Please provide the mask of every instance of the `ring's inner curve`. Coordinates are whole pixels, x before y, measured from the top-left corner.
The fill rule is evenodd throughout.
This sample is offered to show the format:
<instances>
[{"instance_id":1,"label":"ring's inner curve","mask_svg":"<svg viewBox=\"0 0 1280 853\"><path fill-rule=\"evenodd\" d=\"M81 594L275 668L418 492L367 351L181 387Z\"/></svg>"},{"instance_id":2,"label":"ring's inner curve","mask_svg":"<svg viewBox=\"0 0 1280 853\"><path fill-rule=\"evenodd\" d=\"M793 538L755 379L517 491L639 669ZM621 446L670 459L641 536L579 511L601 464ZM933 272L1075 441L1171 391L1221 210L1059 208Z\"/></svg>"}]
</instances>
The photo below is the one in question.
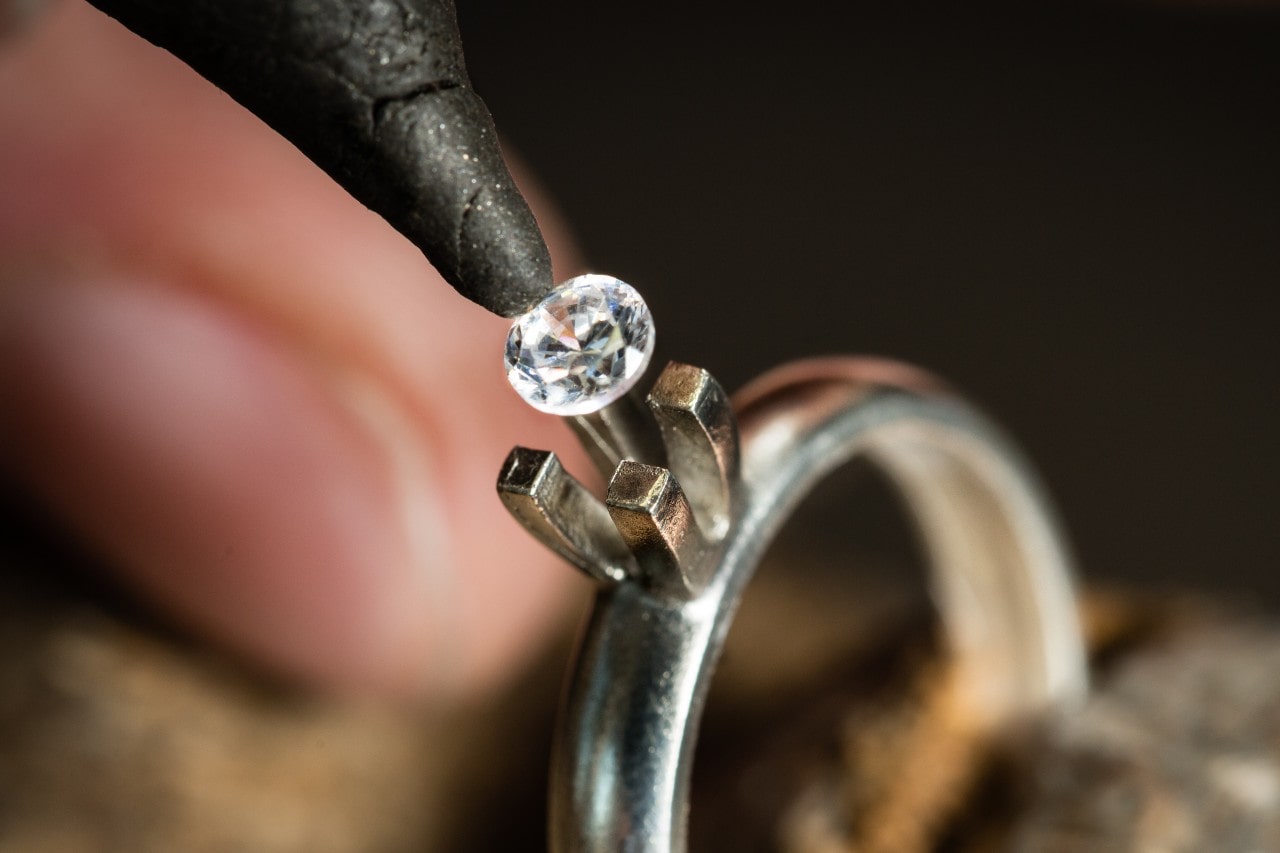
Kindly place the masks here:
<instances>
[{"instance_id":1,"label":"ring's inner curve","mask_svg":"<svg viewBox=\"0 0 1280 853\"><path fill-rule=\"evenodd\" d=\"M1083 651L1070 581L1069 560L1050 509L1031 472L1001 434L965 404L912 373L881 363L843 359L797 364L757 381L735 399L742 442L742 487L725 547L709 587L691 600L672 600L631 582L602 591L591 616L567 699L553 767L552 838L553 850L632 851L684 851L689 778L697 727L710 681L742 591L779 528L816 483L856 456L866 456L892 480L923 540L946 638L971 707L992 727L1083 693L1085 678Z\"/></svg>"}]
</instances>

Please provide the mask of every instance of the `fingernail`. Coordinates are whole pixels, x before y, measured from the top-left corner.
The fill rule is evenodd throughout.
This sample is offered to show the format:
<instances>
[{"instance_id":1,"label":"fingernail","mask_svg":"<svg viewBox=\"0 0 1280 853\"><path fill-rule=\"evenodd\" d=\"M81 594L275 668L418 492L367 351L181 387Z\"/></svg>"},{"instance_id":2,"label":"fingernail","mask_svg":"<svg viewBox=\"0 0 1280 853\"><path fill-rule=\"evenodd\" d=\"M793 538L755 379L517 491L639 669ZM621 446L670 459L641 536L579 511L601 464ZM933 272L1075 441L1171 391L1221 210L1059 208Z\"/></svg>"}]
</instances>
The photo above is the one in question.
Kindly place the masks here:
<instances>
[{"instance_id":1,"label":"fingernail","mask_svg":"<svg viewBox=\"0 0 1280 853\"><path fill-rule=\"evenodd\" d=\"M0 427L9 462L37 495L98 546L133 588L178 618L290 676L353 690L420 692L430 677L430 661L438 657L442 591L451 546L436 505L438 488L431 449L374 378L341 372L224 305L172 288L128 280L8 285L0 299Z\"/></svg>"}]
</instances>

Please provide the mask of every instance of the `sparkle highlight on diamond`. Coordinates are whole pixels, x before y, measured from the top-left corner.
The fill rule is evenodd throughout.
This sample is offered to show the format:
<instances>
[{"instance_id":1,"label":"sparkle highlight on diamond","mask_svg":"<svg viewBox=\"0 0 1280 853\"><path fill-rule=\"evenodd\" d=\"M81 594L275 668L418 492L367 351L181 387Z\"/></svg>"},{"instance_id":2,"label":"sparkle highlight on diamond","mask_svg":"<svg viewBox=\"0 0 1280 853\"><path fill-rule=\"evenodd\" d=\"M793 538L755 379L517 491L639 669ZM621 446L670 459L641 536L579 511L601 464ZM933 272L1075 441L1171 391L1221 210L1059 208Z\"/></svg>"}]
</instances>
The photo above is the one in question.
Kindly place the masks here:
<instances>
[{"instance_id":1,"label":"sparkle highlight on diamond","mask_svg":"<svg viewBox=\"0 0 1280 853\"><path fill-rule=\"evenodd\" d=\"M572 278L515 322L507 338L505 362L509 382L525 401L541 411L563 416L591 414L624 395L640 379L652 355L655 338L651 314L636 289L611 276L592 274Z\"/></svg>"}]
</instances>

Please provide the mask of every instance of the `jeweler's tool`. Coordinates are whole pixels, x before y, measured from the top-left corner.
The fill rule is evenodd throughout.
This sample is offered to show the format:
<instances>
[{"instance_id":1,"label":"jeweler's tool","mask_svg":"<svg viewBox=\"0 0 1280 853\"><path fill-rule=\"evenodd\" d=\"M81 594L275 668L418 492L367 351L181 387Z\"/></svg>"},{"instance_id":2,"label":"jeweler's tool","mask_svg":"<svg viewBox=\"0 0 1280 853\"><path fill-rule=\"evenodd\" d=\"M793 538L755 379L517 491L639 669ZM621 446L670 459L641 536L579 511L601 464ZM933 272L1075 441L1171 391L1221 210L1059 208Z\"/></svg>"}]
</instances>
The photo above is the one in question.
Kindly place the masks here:
<instances>
[{"instance_id":1,"label":"jeweler's tool","mask_svg":"<svg viewBox=\"0 0 1280 853\"><path fill-rule=\"evenodd\" d=\"M288 139L347 190L412 241L463 296L496 313L512 317L531 307L554 288L548 251L536 221L504 165L490 112L469 84L452 0L130 0L89 0L139 34L176 55Z\"/></svg>"}]
</instances>

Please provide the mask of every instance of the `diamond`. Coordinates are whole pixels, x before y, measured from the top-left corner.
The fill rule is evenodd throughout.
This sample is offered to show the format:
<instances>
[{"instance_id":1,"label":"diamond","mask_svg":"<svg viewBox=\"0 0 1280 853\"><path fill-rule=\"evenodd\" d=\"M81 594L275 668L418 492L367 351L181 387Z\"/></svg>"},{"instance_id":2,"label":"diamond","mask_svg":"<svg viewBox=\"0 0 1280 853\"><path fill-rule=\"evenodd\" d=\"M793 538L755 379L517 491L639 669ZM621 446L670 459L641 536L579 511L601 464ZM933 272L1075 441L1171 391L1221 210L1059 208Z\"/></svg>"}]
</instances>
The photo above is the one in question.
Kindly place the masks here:
<instances>
[{"instance_id":1,"label":"diamond","mask_svg":"<svg viewBox=\"0 0 1280 853\"><path fill-rule=\"evenodd\" d=\"M652 316L636 289L611 276L590 274L572 278L515 322L506 343L507 380L527 403L542 411L563 416L588 414L599 410L625 394L639 380L652 356L654 337Z\"/></svg>"}]
</instances>

